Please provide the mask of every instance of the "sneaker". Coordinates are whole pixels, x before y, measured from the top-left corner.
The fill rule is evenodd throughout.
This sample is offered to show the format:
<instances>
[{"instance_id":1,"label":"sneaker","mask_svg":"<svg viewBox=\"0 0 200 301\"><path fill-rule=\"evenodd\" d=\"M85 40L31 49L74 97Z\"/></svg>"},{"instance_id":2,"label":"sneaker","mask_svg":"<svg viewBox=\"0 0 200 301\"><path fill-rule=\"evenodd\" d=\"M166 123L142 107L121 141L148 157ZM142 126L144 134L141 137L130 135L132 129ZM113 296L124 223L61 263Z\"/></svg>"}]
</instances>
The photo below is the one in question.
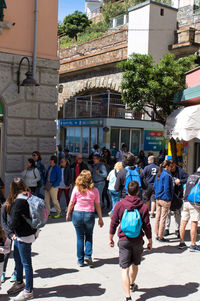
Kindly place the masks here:
<instances>
[{"instance_id":1,"label":"sneaker","mask_svg":"<svg viewBox=\"0 0 200 301\"><path fill-rule=\"evenodd\" d=\"M86 258L84 259L87 265L91 268L93 267L93 262L91 257Z\"/></svg>"},{"instance_id":2,"label":"sneaker","mask_svg":"<svg viewBox=\"0 0 200 301\"><path fill-rule=\"evenodd\" d=\"M135 284L130 284L130 290L133 292L137 290L138 289L138 285L134 283Z\"/></svg>"},{"instance_id":3,"label":"sneaker","mask_svg":"<svg viewBox=\"0 0 200 301\"><path fill-rule=\"evenodd\" d=\"M177 231L176 229L175 234L177 237L178 238L180 238L180 233L178 229Z\"/></svg>"},{"instance_id":4,"label":"sneaker","mask_svg":"<svg viewBox=\"0 0 200 301\"><path fill-rule=\"evenodd\" d=\"M14 272L11 277L10 280L10 282L16 282L17 278L17 276L15 272Z\"/></svg>"},{"instance_id":5,"label":"sneaker","mask_svg":"<svg viewBox=\"0 0 200 301\"><path fill-rule=\"evenodd\" d=\"M156 239L160 242L168 242L170 240L163 238L157 237Z\"/></svg>"},{"instance_id":6,"label":"sneaker","mask_svg":"<svg viewBox=\"0 0 200 301\"><path fill-rule=\"evenodd\" d=\"M155 213L151 213L150 216L151 218L155 218Z\"/></svg>"},{"instance_id":7,"label":"sneaker","mask_svg":"<svg viewBox=\"0 0 200 301\"><path fill-rule=\"evenodd\" d=\"M13 285L7 292L8 295L13 295L17 294L17 293L22 291L23 289L24 291L25 286L24 282L21 283L15 282Z\"/></svg>"},{"instance_id":8,"label":"sneaker","mask_svg":"<svg viewBox=\"0 0 200 301\"><path fill-rule=\"evenodd\" d=\"M1 278L1 283L4 283L5 281L5 272L3 272Z\"/></svg>"},{"instance_id":9,"label":"sneaker","mask_svg":"<svg viewBox=\"0 0 200 301\"><path fill-rule=\"evenodd\" d=\"M186 249L187 247L188 246L184 243L180 243L178 246L179 249Z\"/></svg>"},{"instance_id":10,"label":"sneaker","mask_svg":"<svg viewBox=\"0 0 200 301\"><path fill-rule=\"evenodd\" d=\"M16 297L12 298L12 301L22 301L29 300L34 298L33 293L32 291L31 293L24 290L20 292Z\"/></svg>"},{"instance_id":11,"label":"sneaker","mask_svg":"<svg viewBox=\"0 0 200 301\"><path fill-rule=\"evenodd\" d=\"M57 213L56 209L53 207L50 209L50 212L55 213Z\"/></svg>"},{"instance_id":12,"label":"sneaker","mask_svg":"<svg viewBox=\"0 0 200 301\"><path fill-rule=\"evenodd\" d=\"M80 267L84 267L84 263L77 262L78 266Z\"/></svg>"},{"instance_id":13,"label":"sneaker","mask_svg":"<svg viewBox=\"0 0 200 301\"><path fill-rule=\"evenodd\" d=\"M196 245L192 246L194 245L190 245L190 249L189 247L190 252L197 252L195 251L199 252L200 251L200 247L199 247Z\"/></svg>"},{"instance_id":14,"label":"sneaker","mask_svg":"<svg viewBox=\"0 0 200 301\"><path fill-rule=\"evenodd\" d=\"M163 235L164 236L168 236L170 234L168 229L165 229Z\"/></svg>"},{"instance_id":15,"label":"sneaker","mask_svg":"<svg viewBox=\"0 0 200 301\"><path fill-rule=\"evenodd\" d=\"M58 214L54 216L54 219L57 219L61 217L61 214Z\"/></svg>"}]
</instances>

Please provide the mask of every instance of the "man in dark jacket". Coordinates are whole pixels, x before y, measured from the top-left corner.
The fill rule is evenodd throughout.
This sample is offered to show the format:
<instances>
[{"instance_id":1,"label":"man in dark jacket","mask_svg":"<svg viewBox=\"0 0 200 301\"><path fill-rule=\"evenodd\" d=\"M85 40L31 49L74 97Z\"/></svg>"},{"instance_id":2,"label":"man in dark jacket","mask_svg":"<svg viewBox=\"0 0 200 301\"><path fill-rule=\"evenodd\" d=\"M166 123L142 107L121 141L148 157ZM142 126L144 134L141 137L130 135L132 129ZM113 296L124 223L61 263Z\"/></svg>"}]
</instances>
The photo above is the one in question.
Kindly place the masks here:
<instances>
[{"instance_id":1,"label":"man in dark jacket","mask_svg":"<svg viewBox=\"0 0 200 301\"><path fill-rule=\"evenodd\" d=\"M119 240L118 244L119 248L119 263L122 270L122 281L124 292L125 292L126 300L132 300L130 294L130 288L133 292L137 287L135 281L137 275L138 269L138 265L140 264L143 250L143 246L144 242L143 239L144 233L149 241L147 247L150 251L152 248L152 234L151 227L149 219L149 214L147 205L142 202L138 196L139 190L139 185L137 181L133 181L128 184L128 194L126 197L116 204L111 220L110 229L110 239L109 243L111 247L114 247L113 237L115 233L117 228L121 221L125 210L132 211L136 209L139 211L142 222L142 226L141 231L138 237L134 238L127 237L122 231L120 226L118 230L118 234Z\"/></svg>"},{"instance_id":2,"label":"man in dark jacket","mask_svg":"<svg viewBox=\"0 0 200 301\"><path fill-rule=\"evenodd\" d=\"M155 217L155 213L154 212L156 208L155 192L153 187L156 175L158 173L159 167L154 163L155 157L153 156L149 156L148 159L148 165L144 168L143 175L146 181L147 187L147 188L148 189L144 190L143 197L144 202L148 204L147 205L149 208L149 203L151 203L151 217L153 218Z\"/></svg>"},{"instance_id":3,"label":"man in dark jacket","mask_svg":"<svg viewBox=\"0 0 200 301\"><path fill-rule=\"evenodd\" d=\"M182 199L183 197L183 185L186 184L188 178L188 174L184 171L184 169L178 166L177 166L175 162L174 161L171 165L171 174L173 178L173 182L174 186L173 191L173 197L175 201L175 197ZM169 232L171 220L172 212L174 212L175 224L175 236L176 234L177 238L180 238L180 232L179 232L181 220L181 208L178 209L174 211L172 211L170 210L166 220L166 224L165 227L164 236L168 236L170 234Z\"/></svg>"},{"instance_id":4,"label":"man in dark jacket","mask_svg":"<svg viewBox=\"0 0 200 301\"><path fill-rule=\"evenodd\" d=\"M73 170L72 175L73 173L73 181L75 182L77 177L78 177L82 170L88 170L88 168L87 164L83 162L83 159L82 154L78 154L76 157L75 161L71 166L71 167Z\"/></svg>"}]
</instances>

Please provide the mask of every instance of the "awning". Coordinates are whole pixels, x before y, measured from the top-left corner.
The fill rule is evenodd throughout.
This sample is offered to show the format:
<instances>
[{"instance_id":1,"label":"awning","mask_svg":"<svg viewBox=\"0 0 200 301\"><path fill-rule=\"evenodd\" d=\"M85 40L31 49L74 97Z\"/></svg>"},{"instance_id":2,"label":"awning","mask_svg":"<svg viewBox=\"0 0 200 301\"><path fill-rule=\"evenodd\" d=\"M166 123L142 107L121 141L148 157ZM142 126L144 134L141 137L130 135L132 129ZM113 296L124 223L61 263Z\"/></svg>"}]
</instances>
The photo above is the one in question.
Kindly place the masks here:
<instances>
[{"instance_id":1,"label":"awning","mask_svg":"<svg viewBox=\"0 0 200 301\"><path fill-rule=\"evenodd\" d=\"M169 115L166 122L164 133L165 137L169 139L172 137L176 139L177 137L178 139L188 141L194 138L196 138L200 139L200 105L195 105L193 106L189 106L185 108L179 109L176 110Z\"/></svg>"}]
</instances>

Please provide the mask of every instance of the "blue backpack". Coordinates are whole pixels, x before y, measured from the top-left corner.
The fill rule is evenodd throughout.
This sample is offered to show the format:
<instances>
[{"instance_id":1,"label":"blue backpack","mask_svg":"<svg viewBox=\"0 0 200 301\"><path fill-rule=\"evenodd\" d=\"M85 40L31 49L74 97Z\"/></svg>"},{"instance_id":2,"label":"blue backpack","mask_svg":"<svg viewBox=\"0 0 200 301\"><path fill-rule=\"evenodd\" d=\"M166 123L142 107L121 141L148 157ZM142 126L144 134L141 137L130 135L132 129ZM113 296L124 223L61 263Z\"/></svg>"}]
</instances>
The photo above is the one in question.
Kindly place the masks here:
<instances>
[{"instance_id":1,"label":"blue backpack","mask_svg":"<svg viewBox=\"0 0 200 301\"><path fill-rule=\"evenodd\" d=\"M126 175L125 189L126 194L128 194L128 192L127 191L129 182L133 181L137 181L139 184L139 188L141 191L141 180L139 172L138 173L137 169L132 170L127 167L125 169L127 170Z\"/></svg>"},{"instance_id":2,"label":"blue backpack","mask_svg":"<svg viewBox=\"0 0 200 301\"><path fill-rule=\"evenodd\" d=\"M191 190L188 196L187 195L187 200L192 203L196 203L196 204L200 205L200 180L198 180L198 181L195 185Z\"/></svg>"},{"instance_id":3,"label":"blue backpack","mask_svg":"<svg viewBox=\"0 0 200 301\"><path fill-rule=\"evenodd\" d=\"M131 238L135 238L139 236L141 232L142 224L142 220L139 211L136 209L132 210L134 211L129 211L126 209L125 209L121 222L121 229L124 234L128 237Z\"/></svg>"}]
</instances>

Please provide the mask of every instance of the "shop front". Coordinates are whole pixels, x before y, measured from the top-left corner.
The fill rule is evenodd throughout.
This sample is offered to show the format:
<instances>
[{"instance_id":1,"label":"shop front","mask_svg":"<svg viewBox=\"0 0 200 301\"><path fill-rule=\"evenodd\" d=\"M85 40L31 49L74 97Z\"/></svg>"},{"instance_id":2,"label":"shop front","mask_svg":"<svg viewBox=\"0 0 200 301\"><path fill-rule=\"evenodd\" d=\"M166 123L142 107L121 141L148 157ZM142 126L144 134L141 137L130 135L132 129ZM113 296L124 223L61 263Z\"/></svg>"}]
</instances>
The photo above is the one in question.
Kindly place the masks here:
<instances>
[{"instance_id":1,"label":"shop front","mask_svg":"<svg viewBox=\"0 0 200 301\"><path fill-rule=\"evenodd\" d=\"M88 157L92 149L93 145L97 143L102 149L103 145L111 150L114 143L115 143L117 149L121 148L122 144L126 144L128 150L136 155L138 154L140 150L144 150L147 154L150 150L156 154L165 146L165 143L163 131L163 127L158 123L150 121L103 118L89 119L67 119L59 120L58 124L60 129L60 136L58 140L64 147L68 148L71 154L75 155L78 153L82 153L84 157Z\"/></svg>"}]
</instances>

